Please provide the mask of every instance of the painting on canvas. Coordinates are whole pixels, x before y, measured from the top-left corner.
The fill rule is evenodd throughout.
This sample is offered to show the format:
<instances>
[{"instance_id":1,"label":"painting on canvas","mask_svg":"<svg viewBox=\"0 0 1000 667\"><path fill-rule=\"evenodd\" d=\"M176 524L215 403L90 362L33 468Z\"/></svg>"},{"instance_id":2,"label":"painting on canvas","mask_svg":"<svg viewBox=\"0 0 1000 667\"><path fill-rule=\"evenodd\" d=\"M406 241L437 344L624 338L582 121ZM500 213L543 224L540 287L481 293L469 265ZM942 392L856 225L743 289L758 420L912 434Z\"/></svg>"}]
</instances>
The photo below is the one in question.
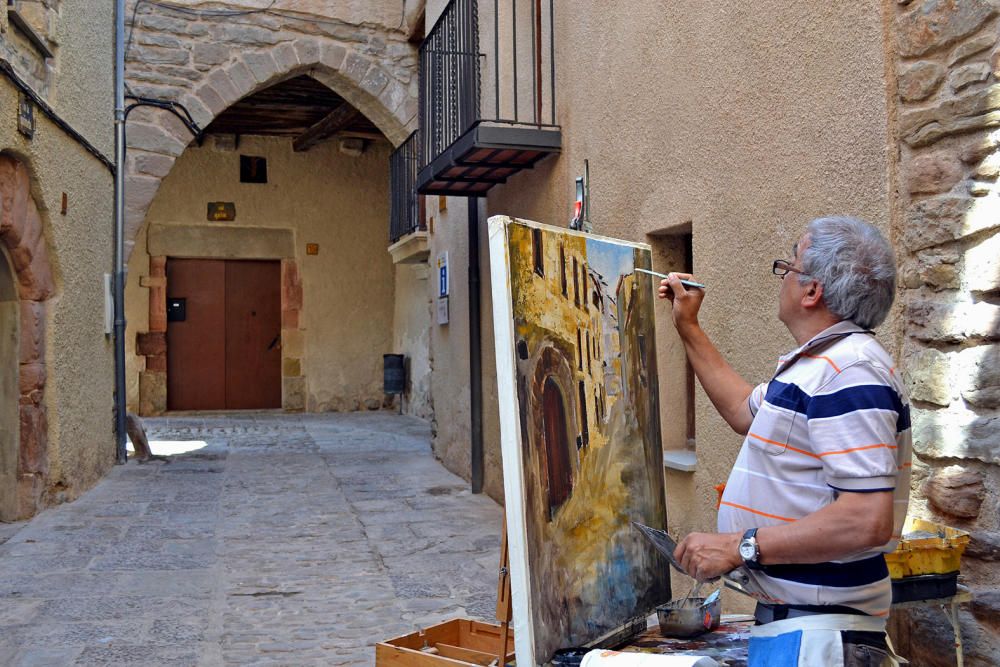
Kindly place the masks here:
<instances>
[{"instance_id":1,"label":"painting on canvas","mask_svg":"<svg viewBox=\"0 0 1000 667\"><path fill-rule=\"evenodd\" d=\"M654 288L649 276L633 270L651 267L650 247L504 217L490 218L490 251L502 443L517 664L544 664L557 649L585 645L670 599L668 564L631 525L631 521L666 528L653 322Z\"/></svg>"}]
</instances>

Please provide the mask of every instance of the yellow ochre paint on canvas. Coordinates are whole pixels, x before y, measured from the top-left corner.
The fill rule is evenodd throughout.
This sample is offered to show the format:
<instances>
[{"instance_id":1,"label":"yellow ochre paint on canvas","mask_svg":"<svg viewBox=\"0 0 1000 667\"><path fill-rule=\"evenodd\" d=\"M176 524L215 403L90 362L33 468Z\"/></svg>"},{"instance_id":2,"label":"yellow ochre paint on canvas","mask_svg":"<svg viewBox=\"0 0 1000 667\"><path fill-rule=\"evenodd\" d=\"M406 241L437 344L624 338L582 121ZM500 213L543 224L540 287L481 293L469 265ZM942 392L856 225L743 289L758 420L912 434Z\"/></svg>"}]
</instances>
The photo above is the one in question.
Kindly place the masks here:
<instances>
[{"instance_id":1,"label":"yellow ochre paint on canvas","mask_svg":"<svg viewBox=\"0 0 1000 667\"><path fill-rule=\"evenodd\" d=\"M669 599L666 565L631 528L632 521L665 526L651 289L647 278L633 272L636 265L648 269L651 257L646 249L568 233L552 228L510 223L508 229L511 302L514 320L517 396L520 413L525 519L536 660L544 660L560 647L580 645Z\"/></svg>"}]
</instances>

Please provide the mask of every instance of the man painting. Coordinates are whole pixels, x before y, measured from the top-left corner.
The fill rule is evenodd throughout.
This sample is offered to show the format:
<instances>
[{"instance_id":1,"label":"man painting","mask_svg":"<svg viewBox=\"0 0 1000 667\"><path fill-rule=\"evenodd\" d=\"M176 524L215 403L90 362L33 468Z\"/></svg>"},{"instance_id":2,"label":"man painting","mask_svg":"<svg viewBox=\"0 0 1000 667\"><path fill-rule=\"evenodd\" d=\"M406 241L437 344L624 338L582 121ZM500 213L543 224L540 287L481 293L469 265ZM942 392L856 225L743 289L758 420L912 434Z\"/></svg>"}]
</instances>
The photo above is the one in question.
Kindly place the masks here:
<instances>
[{"instance_id":1,"label":"man painting","mask_svg":"<svg viewBox=\"0 0 1000 667\"><path fill-rule=\"evenodd\" d=\"M751 574L758 603L750 650L750 665L879 665L893 660L884 629L891 601L891 584L883 554L894 549L907 507L911 450L908 398L892 359L871 331L886 318L894 298L896 273L893 252L884 237L870 224L849 216L814 219L794 247L792 260L775 260L772 270L780 279L778 315L800 347L780 358L772 380L754 387L738 376L701 329L697 317L705 292L685 287L679 281L692 276L674 273L660 283L659 296L671 300L672 317L697 376L719 414L745 439L721 499L717 533L692 533L679 544L675 555L688 572L703 581L745 565Z\"/></svg>"}]
</instances>

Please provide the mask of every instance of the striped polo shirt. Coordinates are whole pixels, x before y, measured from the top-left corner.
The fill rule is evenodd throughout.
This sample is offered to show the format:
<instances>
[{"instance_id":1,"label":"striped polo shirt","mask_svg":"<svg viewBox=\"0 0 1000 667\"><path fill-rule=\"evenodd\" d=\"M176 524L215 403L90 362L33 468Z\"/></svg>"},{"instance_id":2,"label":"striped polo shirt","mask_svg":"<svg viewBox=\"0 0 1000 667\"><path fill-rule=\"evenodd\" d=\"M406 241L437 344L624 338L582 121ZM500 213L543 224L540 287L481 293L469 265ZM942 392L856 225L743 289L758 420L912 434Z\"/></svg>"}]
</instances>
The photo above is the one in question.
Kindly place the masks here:
<instances>
[{"instance_id":1,"label":"striped polo shirt","mask_svg":"<svg viewBox=\"0 0 1000 667\"><path fill-rule=\"evenodd\" d=\"M718 519L718 531L743 533L748 528L781 525L808 516L834 501L839 492L894 491L894 537L888 544L834 561L816 564L773 565L753 573L765 602L810 605L845 605L876 616L887 616L891 602L891 584L883 554L894 549L907 511L911 455L910 409L905 389L890 356L873 335L847 320L828 328L780 360L773 379L754 388L748 400L754 417L722 496Z\"/></svg>"}]
</instances>

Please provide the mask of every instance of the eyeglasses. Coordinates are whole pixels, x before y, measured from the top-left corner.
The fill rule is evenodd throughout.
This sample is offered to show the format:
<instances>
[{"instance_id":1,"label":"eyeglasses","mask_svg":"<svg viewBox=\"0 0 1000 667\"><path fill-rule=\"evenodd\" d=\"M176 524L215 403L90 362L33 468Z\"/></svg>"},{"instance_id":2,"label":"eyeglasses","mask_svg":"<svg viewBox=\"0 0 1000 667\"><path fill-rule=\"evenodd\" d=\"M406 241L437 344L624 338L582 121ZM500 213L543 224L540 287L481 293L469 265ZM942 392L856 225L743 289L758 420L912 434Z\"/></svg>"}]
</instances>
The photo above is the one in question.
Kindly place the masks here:
<instances>
[{"instance_id":1,"label":"eyeglasses","mask_svg":"<svg viewBox=\"0 0 1000 667\"><path fill-rule=\"evenodd\" d=\"M772 269L772 273L782 278L790 272L793 272L805 276L810 275L794 267L790 261L779 259L773 260Z\"/></svg>"}]
</instances>

